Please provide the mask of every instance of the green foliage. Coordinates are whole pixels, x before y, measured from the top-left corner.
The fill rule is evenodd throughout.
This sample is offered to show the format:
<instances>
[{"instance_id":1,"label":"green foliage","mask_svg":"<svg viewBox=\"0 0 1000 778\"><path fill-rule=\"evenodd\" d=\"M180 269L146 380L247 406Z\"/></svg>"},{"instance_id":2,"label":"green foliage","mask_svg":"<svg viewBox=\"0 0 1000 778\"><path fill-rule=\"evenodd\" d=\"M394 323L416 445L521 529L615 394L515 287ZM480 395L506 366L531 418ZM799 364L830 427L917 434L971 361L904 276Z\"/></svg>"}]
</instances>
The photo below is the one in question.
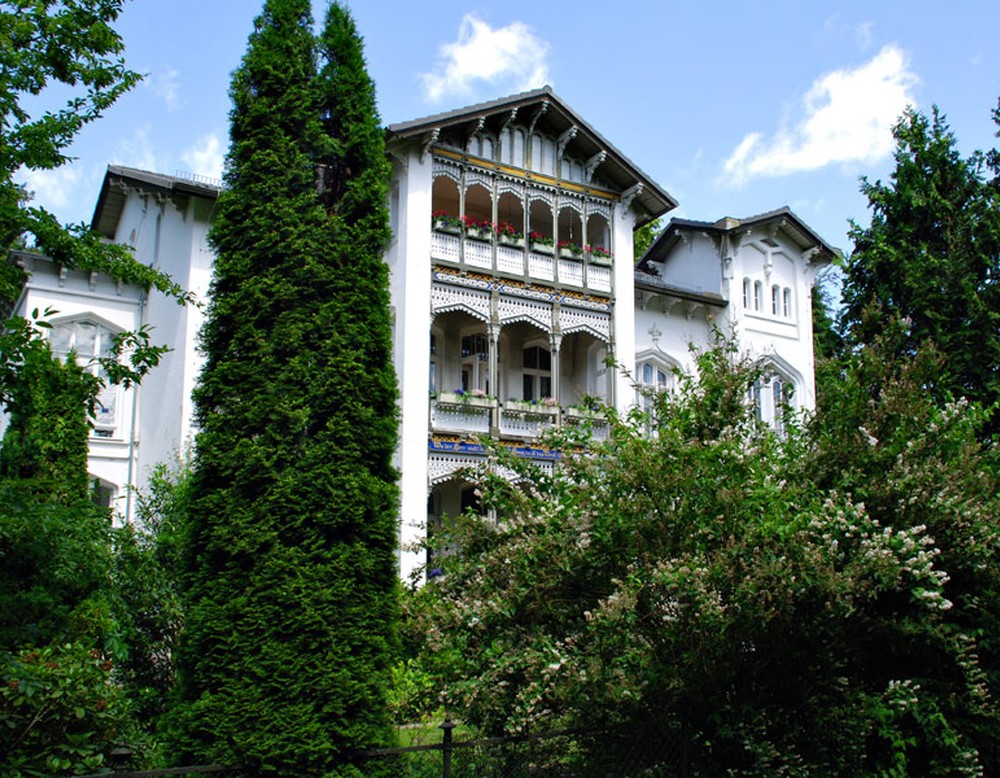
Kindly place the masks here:
<instances>
[{"instance_id":1,"label":"green foliage","mask_svg":"<svg viewBox=\"0 0 1000 778\"><path fill-rule=\"evenodd\" d=\"M645 252L653 243L663 230L662 219L656 219L642 226L634 232L633 239L634 256L636 260L642 257Z\"/></svg>"},{"instance_id":2,"label":"green foliage","mask_svg":"<svg viewBox=\"0 0 1000 778\"><path fill-rule=\"evenodd\" d=\"M106 769L115 744L131 736L127 703L120 688L112 680L112 662L99 651L81 643L69 643L39 648L25 648L15 654L0 654L0 771L6 778L93 773Z\"/></svg>"},{"instance_id":3,"label":"green foliage","mask_svg":"<svg viewBox=\"0 0 1000 778\"><path fill-rule=\"evenodd\" d=\"M925 400L911 417L901 411L920 397L919 363L909 368L880 361L879 353L861 353L848 373L842 399L806 428L788 418L781 436L761 426L747 406L747 388L760 370L723 344L698 355L698 377L681 377L678 393L658 396L652 418L613 419L610 441L593 452L566 455L551 475L497 449L498 465L519 474L519 484L484 472L480 481L484 502L501 520L471 515L453 518L432 542L448 551L435 562L446 572L404 600L407 643L418 648L406 672L418 697L431 674L449 710L493 733L577 726L624 728L632 748L681 721L693 770L711 774L769 775L958 774L996 771L996 583L1000 530L994 453L976 443L983 416L968 405L939 408ZM875 392L872 382L882 375L887 389Z\"/></svg>"},{"instance_id":4,"label":"green foliage","mask_svg":"<svg viewBox=\"0 0 1000 778\"><path fill-rule=\"evenodd\" d=\"M386 203L388 170L371 87L351 17L338 5L331 6L321 37L313 39L309 0L267 0L232 86L233 108L226 190L220 198L211 237L217 252L212 300L203 334L206 363L196 397L199 432L185 529L182 578L185 618L179 653L180 702L171 715L176 758L246 763L289 774L352 774L352 753L388 742L385 699L397 619L395 558L397 493L391 459L396 444L395 385L391 362L387 275L381 256L389 236Z\"/></svg>"},{"instance_id":5,"label":"green foliage","mask_svg":"<svg viewBox=\"0 0 1000 778\"><path fill-rule=\"evenodd\" d=\"M855 225L850 233L856 248L845 264L843 328L851 344L872 343L889 318L896 319L903 328L898 343L897 357L911 356L924 343L931 342L943 357L933 388L938 398L963 397L992 406L1000 397L1000 289L996 282L1000 252L1000 204L995 151L963 158L944 118L935 107L930 117L909 109L894 129L896 166L888 183L863 181L862 192L867 196L872 215L868 229ZM985 177L992 161L993 179Z\"/></svg>"},{"instance_id":6,"label":"green foliage","mask_svg":"<svg viewBox=\"0 0 1000 778\"><path fill-rule=\"evenodd\" d=\"M162 464L151 474L148 493L137 495L137 522L115 530L112 577L116 622L128 654L118 662L117 677L133 702L135 719L147 732L154 733L160 716L165 712L175 679L174 660L182 617L177 578L180 548L179 532L187 494L190 475L185 468L173 473Z\"/></svg>"},{"instance_id":7,"label":"green foliage","mask_svg":"<svg viewBox=\"0 0 1000 778\"><path fill-rule=\"evenodd\" d=\"M74 498L78 500L87 496L87 410L94 397L96 378L84 372L74 361L63 364L52 356L47 341L34 339L28 341L30 347L22 352L16 378L9 390L6 404L10 415L0 450L0 479L33 480L57 499Z\"/></svg>"}]
</instances>

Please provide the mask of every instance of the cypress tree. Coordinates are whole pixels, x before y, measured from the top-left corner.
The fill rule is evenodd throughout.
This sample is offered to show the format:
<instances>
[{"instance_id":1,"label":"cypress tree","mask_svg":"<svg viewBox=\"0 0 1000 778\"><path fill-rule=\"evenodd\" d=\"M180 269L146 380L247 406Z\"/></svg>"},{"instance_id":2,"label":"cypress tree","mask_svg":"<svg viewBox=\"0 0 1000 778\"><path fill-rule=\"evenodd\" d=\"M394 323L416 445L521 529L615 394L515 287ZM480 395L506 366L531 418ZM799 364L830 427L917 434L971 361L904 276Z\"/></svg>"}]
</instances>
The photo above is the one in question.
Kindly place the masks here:
<instances>
[{"instance_id":1,"label":"cypress tree","mask_svg":"<svg viewBox=\"0 0 1000 778\"><path fill-rule=\"evenodd\" d=\"M351 19L335 5L319 47L311 32L310 0L267 0L232 84L231 140L226 179L211 237L217 255L210 307L202 338L206 361L196 398L198 435L186 529L182 585L187 607L179 661L179 702L174 712L175 758L245 763L286 775L348 774L353 752L386 742L385 707L381 697L394 639L395 603L396 484L390 459L396 443L395 388L391 365L387 277L381 254L389 234L386 208L387 170L371 87Z\"/></svg>"}]
</instances>

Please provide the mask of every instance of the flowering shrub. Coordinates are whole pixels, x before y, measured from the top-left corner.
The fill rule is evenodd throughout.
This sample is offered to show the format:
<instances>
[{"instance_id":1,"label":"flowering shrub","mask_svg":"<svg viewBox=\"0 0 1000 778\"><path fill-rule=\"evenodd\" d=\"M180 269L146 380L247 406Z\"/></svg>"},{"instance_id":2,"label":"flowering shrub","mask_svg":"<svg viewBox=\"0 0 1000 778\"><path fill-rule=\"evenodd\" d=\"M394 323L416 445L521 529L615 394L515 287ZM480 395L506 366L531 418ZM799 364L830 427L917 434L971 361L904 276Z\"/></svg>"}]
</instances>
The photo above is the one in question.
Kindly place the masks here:
<instances>
[{"instance_id":1,"label":"flowering shrub","mask_svg":"<svg viewBox=\"0 0 1000 778\"><path fill-rule=\"evenodd\" d=\"M611 259L613 256L611 252L602 246L588 246L584 249L594 257L606 259Z\"/></svg>"},{"instance_id":2,"label":"flowering shrub","mask_svg":"<svg viewBox=\"0 0 1000 778\"><path fill-rule=\"evenodd\" d=\"M489 468L475 477L485 511L448 520L432 540L450 552L434 562L445 573L404 601L409 642L426 647L412 660L442 691L436 702L490 733L607 725L609 710L630 732L656 733L683 721L692 774L791 775L995 774L997 669L983 655L1000 635L1000 501L993 453L975 442L983 415L962 404L936 409L923 397L924 376L880 372L886 395L843 375L841 405L805 428L789 417L781 435L758 422L745 397L761 368L722 345L696 356L700 377L680 376L676 393L657 395L652 416L637 412L623 418L604 407L612 431L605 445L585 452L571 429L556 433L545 443L564 451L554 473L494 445ZM641 736L627 744L641 753Z\"/></svg>"},{"instance_id":3,"label":"flowering shrub","mask_svg":"<svg viewBox=\"0 0 1000 778\"><path fill-rule=\"evenodd\" d=\"M531 231L529 234L529 239L533 242L541 245L552 246L554 242L553 238L544 235L536 231Z\"/></svg>"},{"instance_id":4,"label":"flowering shrub","mask_svg":"<svg viewBox=\"0 0 1000 778\"><path fill-rule=\"evenodd\" d=\"M563 240L557 244L557 248L561 250L565 249L575 254L582 254L582 249L578 245L572 242L567 240Z\"/></svg>"}]
</instances>

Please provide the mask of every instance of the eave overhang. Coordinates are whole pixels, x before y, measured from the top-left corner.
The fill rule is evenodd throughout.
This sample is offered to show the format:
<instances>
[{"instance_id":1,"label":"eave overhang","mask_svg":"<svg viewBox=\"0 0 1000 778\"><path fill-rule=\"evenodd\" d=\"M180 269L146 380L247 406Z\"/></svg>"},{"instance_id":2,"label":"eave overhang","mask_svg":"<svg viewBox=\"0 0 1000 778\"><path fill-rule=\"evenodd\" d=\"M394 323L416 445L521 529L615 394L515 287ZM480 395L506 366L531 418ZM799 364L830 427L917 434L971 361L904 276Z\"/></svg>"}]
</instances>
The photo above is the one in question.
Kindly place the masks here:
<instances>
[{"instance_id":1,"label":"eave overhang","mask_svg":"<svg viewBox=\"0 0 1000 778\"><path fill-rule=\"evenodd\" d=\"M555 94L549 85L538 89L423 118L391 125L387 129L387 144L417 144L423 150L432 147L446 130L460 130L463 137L470 137L485 128L496 134L515 118L543 130L552 137L565 139L566 148L571 149L574 156L584 160L594 160L599 167L601 178L612 184L617 192L630 197L637 216L636 227L658 218L676 207L677 201L632 162Z\"/></svg>"},{"instance_id":2,"label":"eave overhang","mask_svg":"<svg viewBox=\"0 0 1000 778\"><path fill-rule=\"evenodd\" d=\"M91 222L91 229L108 238L113 239L130 189L138 189L153 195L174 200L179 203L192 196L215 200L222 189L219 185L176 176L171 176L138 169L109 164Z\"/></svg>"},{"instance_id":3,"label":"eave overhang","mask_svg":"<svg viewBox=\"0 0 1000 778\"><path fill-rule=\"evenodd\" d=\"M649 269L651 263L665 262L685 233L700 233L715 237L757 229L762 227L784 236L805 255L812 266L827 266L842 255L841 250L829 244L786 206L772 211L741 219L725 217L715 222L701 221L673 218L658 238L638 261L637 270Z\"/></svg>"}]
</instances>

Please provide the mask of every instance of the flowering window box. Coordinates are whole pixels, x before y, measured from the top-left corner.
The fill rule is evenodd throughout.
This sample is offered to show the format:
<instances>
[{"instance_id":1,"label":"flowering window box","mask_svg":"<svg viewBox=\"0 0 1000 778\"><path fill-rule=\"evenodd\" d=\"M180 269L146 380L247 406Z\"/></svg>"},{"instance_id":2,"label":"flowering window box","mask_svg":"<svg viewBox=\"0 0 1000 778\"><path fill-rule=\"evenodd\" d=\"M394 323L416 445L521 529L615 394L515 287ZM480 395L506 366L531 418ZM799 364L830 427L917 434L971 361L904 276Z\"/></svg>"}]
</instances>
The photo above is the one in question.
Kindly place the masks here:
<instances>
[{"instance_id":1,"label":"flowering window box","mask_svg":"<svg viewBox=\"0 0 1000 778\"><path fill-rule=\"evenodd\" d=\"M612 266L613 260L610 255L596 254L590 254L590 262L593 264L608 267Z\"/></svg>"},{"instance_id":2,"label":"flowering window box","mask_svg":"<svg viewBox=\"0 0 1000 778\"><path fill-rule=\"evenodd\" d=\"M437 400L438 405L445 406L458 406L474 410L487 410L491 409L495 406L496 402L495 398L484 395L477 395L466 392L443 392L438 395Z\"/></svg>"},{"instance_id":3,"label":"flowering window box","mask_svg":"<svg viewBox=\"0 0 1000 778\"><path fill-rule=\"evenodd\" d=\"M498 242L502 245L520 248L523 248L525 244L524 237L520 235L512 235L505 233L498 233Z\"/></svg>"},{"instance_id":4,"label":"flowering window box","mask_svg":"<svg viewBox=\"0 0 1000 778\"><path fill-rule=\"evenodd\" d=\"M549 419L554 417L558 414L559 406L554 403L550 403L543 400L534 402L528 401L509 400L504 404L504 409L507 413L516 414L521 414L529 418Z\"/></svg>"},{"instance_id":5,"label":"flowering window box","mask_svg":"<svg viewBox=\"0 0 1000 778\"><path fill-rule=\"evenodd\" d=\"M547 243L536 240L530 240L530 250L535 253L550 255L550 256L554 254L554 247L551 243Z\"/></svg>"},{"instance_id":6,"label":"flowering window box","mask_svg":"<svg viewBox=\"0 0 1000 778\"><path fill-rule=\"evenodd\" d=\"M469 238L480 241L491 241L493 233L485 229L477 227L466 227L466 236Z\"/></svg>"},{"instance_id":7,"label":"flowering window box","mask_svg":"<svg viewBox=\"0 0 1000 778\"><path fill-rule=\"evenodd\" d=\"M561 258L579 260L583 260L583 254L581 250L563 247L559 249L559 254Z\"/></svg>"},{"instance_id":8,"label":"flowering window box","mask_svg":"<svg viewBox=\"0 0 1000 778\"><path fill-rule=\"evenodd\" d=\"M461 227L458 225L447 221L443 219L434 219L432 226L435 231L447 234L458 235L461 233Z\"/></svg>"}]
</instances>

